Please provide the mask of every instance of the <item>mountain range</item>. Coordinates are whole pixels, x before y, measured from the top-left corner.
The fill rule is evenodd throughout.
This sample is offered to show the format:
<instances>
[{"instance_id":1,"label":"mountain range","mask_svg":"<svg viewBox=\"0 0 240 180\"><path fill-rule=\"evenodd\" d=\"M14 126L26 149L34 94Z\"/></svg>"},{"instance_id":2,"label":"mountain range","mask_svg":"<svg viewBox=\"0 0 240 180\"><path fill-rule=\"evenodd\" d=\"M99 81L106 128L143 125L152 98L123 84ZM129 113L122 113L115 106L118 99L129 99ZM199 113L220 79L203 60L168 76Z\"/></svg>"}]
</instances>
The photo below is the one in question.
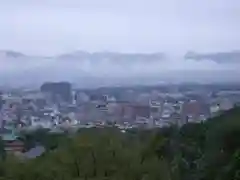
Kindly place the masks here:
<instances>
[{"instance_id":1,"label":"mountain range","mask_svg":"<svg viewBox=\"0 0 240 180\"><path fill-rule=\"evenodd\" d=\"M44 56L30 56L19 52L7 50L5 51L1 50L3 51L0 51L0 60L7 59L29 58L47 58L51 59L68 60L87 60L92 61L111 60L124 62L137 61L155 61L162 60L166 57L164 53L151 53L147 54L143 53L127 53L107 52L96 52L92 53L85 51L77 51L69 53L62 54L55 56L48 57Z\"/></svg>"},{"instance_id":2,"label":"mountain range","mask_svg":"<svg viewBox=\"0 0 240 180\"><path fill-rule=\"evenodd\" d=\"M132 62L151 61L149 62L155 61L164 60L166 55L163 53L153 53L149 54L139 53L126 53L108 52L97 52L91 53L84 51L77 51L75 52L69 53L60 55L55 58L59 59L66 60L72 59L70 60L89 60L95 62L101 60L107 60L112 61L113 59L116 63L117 61L122 62L126 62L130 63L132 60Z\"/></svg>"},{"instance_id":3,"label":"mountain range","mask_svg":"<svg viewBox=\"0 0 240 180\"><path fill-rule=\"evenodd\" d=\"M9 59L16 59L23 58L27 59L32 58L47 58L51 59L68 60L86 60L95 62L103 60L102 61L106 60L118 62L128 62L126 63L137 62L146 61L150 62L154 61L158 61L166 59L166 54L164 53L129 53L107 52L96 52L92 53L85 51L77 51L69 53L62 54L55 56L48 57L44 56L31 56L24 54L23 53L10 50L5 50L7 51L2 50L1 52L0 50L0 60ZM184 57L185 60L190 60L188 59L199 61L205 60L209 60L214 61L218 63L240 63L240 50L236 50L236 51L227 52L205 53L199 53L191 51L187 52Z\"/></svg>"},{"instance_id":4,"label":"mountain range","mask_svg":"<svg viewBox=\"0 0 240 180\"><path fill-rule=\"evenodd\" d=\"M191 59L199 61L206 60L211 60L218 63L240 63L240 51L233 51L231 52L226 52L208 53L200 53L190 52L186 53L185 58L186 59Z\"/></svg>"},{"instance_id":5,"label":"mountain range","mask_svg":"<svg viewBox=\"0 0 240 180\"><path fill-rule=\"evenodd\" d=\"M214 53L204 54L192 52L185 53L185 56L175 57L165 53L127 53L105 52L98 52L92 53L84 51L77 51L50 57L44 56L32 56L13 51L0 51L0 84L4 84L8 83L13 84L39 84L45 81L57 81L61 80L79 82L82 84L99 84L108 83L108 80L115 83L118 82L119 84L128 82L131 83L137 82L142 83L154 82L163 81L196 81L221 80L223 81L238 80L240 64L240 51Z\"/></svg>"}]
</instances>

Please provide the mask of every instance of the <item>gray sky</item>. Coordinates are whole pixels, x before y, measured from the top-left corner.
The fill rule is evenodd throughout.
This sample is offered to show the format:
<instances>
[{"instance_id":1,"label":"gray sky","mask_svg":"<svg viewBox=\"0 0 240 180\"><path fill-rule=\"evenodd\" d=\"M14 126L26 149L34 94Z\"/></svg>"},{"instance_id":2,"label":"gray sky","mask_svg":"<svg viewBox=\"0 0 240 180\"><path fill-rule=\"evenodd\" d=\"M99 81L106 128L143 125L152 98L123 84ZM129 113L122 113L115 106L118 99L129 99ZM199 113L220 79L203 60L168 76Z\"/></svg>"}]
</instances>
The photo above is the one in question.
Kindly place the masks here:
<instances>
[{"instance_id":1,"label":"gray sky","mask_svg":"<svg viewBox=\"0 0 240 180\"><path fill-rule=\"evenodd\" d=\"M77 50L78 49L92 51L103 51L101 50L128 52L150 52L157 51L182 52L187 50L206 51L224 51L240 49L240 0L0 0L0 49L9 49L31 54L47 55Z\"/></svg>"}]
</instances>

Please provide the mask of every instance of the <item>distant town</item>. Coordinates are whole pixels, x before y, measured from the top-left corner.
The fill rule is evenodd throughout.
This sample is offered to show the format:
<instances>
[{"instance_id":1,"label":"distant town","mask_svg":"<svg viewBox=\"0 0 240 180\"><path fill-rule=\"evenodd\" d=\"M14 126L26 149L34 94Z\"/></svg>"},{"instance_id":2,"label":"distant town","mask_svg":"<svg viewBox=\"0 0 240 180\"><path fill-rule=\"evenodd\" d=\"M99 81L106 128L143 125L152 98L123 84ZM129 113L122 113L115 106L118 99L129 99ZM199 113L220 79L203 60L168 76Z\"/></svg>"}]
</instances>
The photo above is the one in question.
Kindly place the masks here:
<instances>
[{"instance_id":1,"label":"distant town","mask_svg":"<svg viewBox=\"0 0 240 180\"><path fill-rule=\"evenodd\" d=\"M115 87L92 89L72 89L71 83L65 82L59 82L55 83L44 83L38 91L25 89L4 91L1 92L0 101L0 110L1 136L3 140L10 140L17 137L15 134L22 131L32 131L43 128L48 130L52 133L59 133L67 131L75 131L81 128L101 128L111 126L118 128L123 132L132 128L155 128L173 125L181 126L189 122L200 122L217 115L221 112L232 108L240 103L240 90L237 86L227 85L172 85L141 87Z\"/></svg>"}]
</instances>

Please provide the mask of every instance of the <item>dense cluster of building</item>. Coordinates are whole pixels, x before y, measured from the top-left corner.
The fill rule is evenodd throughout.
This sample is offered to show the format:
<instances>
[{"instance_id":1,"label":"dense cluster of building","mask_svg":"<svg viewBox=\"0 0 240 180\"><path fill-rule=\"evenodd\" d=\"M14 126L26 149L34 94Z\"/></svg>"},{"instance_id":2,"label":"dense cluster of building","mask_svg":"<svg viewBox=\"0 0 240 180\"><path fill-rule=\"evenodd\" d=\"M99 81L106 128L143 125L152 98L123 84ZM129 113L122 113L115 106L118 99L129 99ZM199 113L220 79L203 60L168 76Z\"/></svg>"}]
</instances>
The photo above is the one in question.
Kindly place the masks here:
<instances>
[{"instance_id":1,"label":"dense cluster of building","mask_svg":"<svg viewBox=\"0 0 240 180\"><path fill-rule=\"evenodd\" d=\"M219 91L217 92L193 90L189 91L179 91L175 89L162 92L160 89L154 88L147 91L135 91L134 88L126 88L118 91L112 90L103 91L97 90L73 90L70 83L61 82L59 83L46 83L41 86L40 90L28 90L8 91L0 93L0 134L3 140L10 142L17 138L16 133L20 131L32 131L41 128L49 129L53 133L58 133L66 131L74 131L82 128L114 126L118 128L123 132L127 129L132 128L152 128L168 126L174 124L181 126L186 123L191 122L199 122L204 121L210 117L217 115L218 113L232 108L240 102L240 91Z\"/></svg>"},{"instance_id":2,"label":"dense cluster of building","mask_svg":"<svg viewBox=\"0 0 240 180\"><path fill-rule=\"evenodd\" d=\"M160 90L154 89L147 92L136 91L129 89L125 89L116 95L113 91L104 93L96 90L72 90L71 84L63 82L64 83L46 83L42 85L39 91L32 91L26 90L11 92L2 92L0 96L0 122L2 131L11 129L24 129L33 130L37 128L47 128L53 131L59 131L66 128L96 127L114 124L120 128L143 127L153 128L154 127L160 127L172 124L176 124L180 126L188 122L196 122L203 121L221 111L227 110L231 108L240 101L240 92L236 91L220 91L216 93L209 92L191 91L179 92L176 90L162 93Z\"/></svg>"}]
</instances>

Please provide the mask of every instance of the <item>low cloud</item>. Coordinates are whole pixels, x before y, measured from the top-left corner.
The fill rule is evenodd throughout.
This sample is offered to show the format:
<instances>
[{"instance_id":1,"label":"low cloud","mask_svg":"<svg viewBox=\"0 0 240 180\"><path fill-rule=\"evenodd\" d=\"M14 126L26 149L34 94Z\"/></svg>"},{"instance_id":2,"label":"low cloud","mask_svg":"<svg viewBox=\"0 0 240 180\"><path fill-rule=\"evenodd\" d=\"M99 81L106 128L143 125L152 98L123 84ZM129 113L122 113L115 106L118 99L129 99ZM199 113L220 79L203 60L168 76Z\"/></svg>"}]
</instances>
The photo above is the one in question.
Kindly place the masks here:
<instances>
[{"instance_id":1,"label":"low cloud","mask_svg":"<svg viewBox=\"0 0 240 180\"><path fill-rule=\"evenodd\" d=\"M125 79L131 79L152 78L157 80L168 81L228 81L237 80L240 63L230 64L220 64L210 60L204 60L198 61L189 59L189 60L184 59L183 56L171 56L167 55L162 59L151 61L146 60L132 61L118 61L114 59L107 59L103 58L92 61L88 59L81 60L71 59L46 58L36 57L28 57L16 59L1 60L1 76L11 77L8 81L16 79L20 77L28 82L40 80L41 82L49 80L64 80L75 81L80 78L95 78L110 79L113 81L120 78Z\"/></svg>"}]
</instances>

